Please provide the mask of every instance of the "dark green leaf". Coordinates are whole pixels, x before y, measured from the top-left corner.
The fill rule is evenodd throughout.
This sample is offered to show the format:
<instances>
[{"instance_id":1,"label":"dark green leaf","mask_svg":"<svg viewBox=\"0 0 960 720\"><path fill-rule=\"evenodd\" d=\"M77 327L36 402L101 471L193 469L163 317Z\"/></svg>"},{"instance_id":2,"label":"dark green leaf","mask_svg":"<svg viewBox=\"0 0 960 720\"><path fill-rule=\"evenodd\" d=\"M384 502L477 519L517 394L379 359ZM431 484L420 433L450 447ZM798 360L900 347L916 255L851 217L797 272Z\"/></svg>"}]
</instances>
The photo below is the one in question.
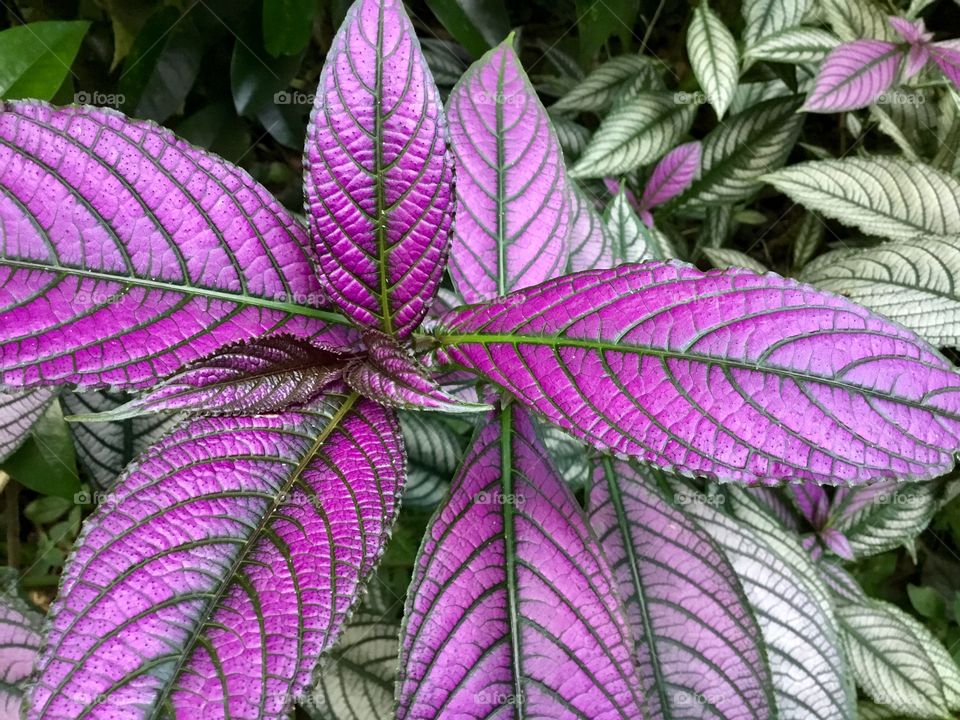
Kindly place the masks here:
<instances>
[{"instance_id":1,"label":"dark green leaf","mask_svg":"<svg viewBox=\"0 0 960 720\"><path fill-rule=\"evenodd\" d=\"M72 439L58 403L53 403L32 428L31 435L19 450L3 464L2 469L26 487L44 494L72 498L80 487Z\"/></svg>"},{"instance_id":2,"label":"dark green leaf","mask_svg":"<svg viewBox=\"0 0 960 720\"><path fill-rule=\"evenodd\" d=\"M263 0L262 26L264 47L272 56L297 55L307 46L310 40L313 20L316 8L316 0Z\"/></svg>"},{"instance_id":3,"label":"dark green leaf","mask_svg":"<svg viewBox=\"0 0 960 720\"><path fill-rule=\"evenodd\" d=\"M8 99L33 98L51 100L69 73L71 65L89 26L88 22L66 22L50 21L32 23L11 28L0 32L0 97Z\"/></svg>"},{"instance_id":4,"label":"dark green leaf","mask_svg":"<svg viewBox=\"0 0 960 720\"><path fill-rule=\"evenodd\" d=\"M489 49L503 40L510 31L510 22L503 0L426 0L428 6L437 18L456 40L468 50L474 58L478 58Z\"/></svg>"},{"instance_id":5,"label":"dark green leaf","mask_svg":"<svg viewBox=\"0 0 960 720\"><path fill-rule=\"evenodd\" d=\"M628 46L633 35L633 29L639 10L640 3L636 0L605 0L601 3L594 0L576 0L577 25L580 39L581 59L585 61L592 57L609 38L615 35L619 37L624 46Z\"/></svg>"}]
</instances>

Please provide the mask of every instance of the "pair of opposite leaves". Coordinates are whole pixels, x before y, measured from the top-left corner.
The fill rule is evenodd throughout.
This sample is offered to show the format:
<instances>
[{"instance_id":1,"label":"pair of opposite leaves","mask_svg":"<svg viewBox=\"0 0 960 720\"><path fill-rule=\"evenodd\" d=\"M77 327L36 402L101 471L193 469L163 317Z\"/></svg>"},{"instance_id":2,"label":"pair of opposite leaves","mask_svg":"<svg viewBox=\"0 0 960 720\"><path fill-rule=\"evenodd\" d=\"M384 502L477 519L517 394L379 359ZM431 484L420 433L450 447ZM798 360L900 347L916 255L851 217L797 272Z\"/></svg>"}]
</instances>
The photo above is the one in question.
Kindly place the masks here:
<instances>
[{"instance_id":1,"label":"pair of opposite leaves","mask_svg":"<svg viewBox=\"0 0 960 720\"><path fill-rule=\"evenodd\" d=\"M453 203L458 213L450 269L463 298L473 302L538 283L502 298L447 313L435 328L436 361L475 371L594 446L681 470L748 482L793 478L852 482L881 477L928 478L948 470L960 435L959 379L944 359L913 334L844 300L774 276L738 271L705 274L680 264L655 263L555 277L566 265L573 203L549 124L509 47L497 48L467 73L452 96L447 116L459 177L455 199L438 96L400 3L362 0L351 10L326 63L307 139L305 170L309 222L321 252L316 256L299 224L244 173L150 125L89 108L57 110L37 103L6 103L0 116L0 222L0 380L12 389L64 384L141 389L232 343L282 335L330 348L359 348L356 324L403 340L421 323L443 272ZM198 418L168 436L127 473L111 508L102 508L84 530L55 605L29 714L33 717L97 716L119 708L140 707L204 717L279 714L307 684L315 658L332 644L390 530L405 469L393 411L335 387L327 395L282 413ZM629 674L629 661L609 663L603 667ZM423 404L421 394L398 392L411 404ZM328 308L327 296L353 323Z\"/></svg>"}]
</instances>

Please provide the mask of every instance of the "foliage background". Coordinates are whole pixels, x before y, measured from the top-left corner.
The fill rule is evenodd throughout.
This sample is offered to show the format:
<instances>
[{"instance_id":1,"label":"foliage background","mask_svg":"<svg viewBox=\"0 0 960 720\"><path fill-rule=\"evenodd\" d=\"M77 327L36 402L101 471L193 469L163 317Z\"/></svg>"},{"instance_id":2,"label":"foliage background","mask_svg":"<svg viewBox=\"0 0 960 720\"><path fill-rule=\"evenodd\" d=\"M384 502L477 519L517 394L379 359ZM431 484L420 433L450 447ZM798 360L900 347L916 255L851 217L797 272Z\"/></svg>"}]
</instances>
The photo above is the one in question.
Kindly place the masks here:
<instances>
[{"instance_id":1,"label":"foliage background","mask_svg":"<svg viewBox=\"0 0 960 720\"><path fill-rule=\"evenodd\" d=\"M128 114L161 122L185 138L241 165L293 210L302 208L301 148L313 93L326 51L349 3L344 0L55 0L31 2L0 1L0 30L41 22L36 32L0 35L0 93L4 97L44 97L60 104L83 102L114 107ZM548 106L603 60L621 54L642 51L661 60L673 90L696 90L683 45L693 6L676 0L527 0L419 0L407 3L442 91L446 92L470 62L514 28L527 70ZM75 494L91 480L79 470L63 419L53 414L35 432L35 438L4 466L4 508L0 560L26 574L23 583L38 604L46 605L53 596L60 571L83 516L92 506L77 503ZM853 570L869 594L893 602L922 620L960 662L960 499L947 502L914 544L860 561ZM727 245L782 273L791 274L794 250L790 234L782 232L800 217L783 196L769 191L739 212L737 230ZM394 536L380 577L402 598L428 512L409 508ZM809 115L801 138L841 155L850 141L839 115ZM928 25L948 37L960 37L960 9L954 0L937 0L923 11ZM712 7L737 35L743 23L735 0L719 0ZM761 63L749 71L757 78L790 78L790 69ZM897 150L882 132L864 135L864 146L872 151ZM711 112L700 112L692 134L701 138L716 122ZM583 136L596 127L599 118L586 113L576 118ZM36 58L29 53L38 41L57 57ZM679 224L675 232L695 236L698 227ZM828 221L826 239L818 252L830 249L832 226Z\"/></svg>"}]
</instances>

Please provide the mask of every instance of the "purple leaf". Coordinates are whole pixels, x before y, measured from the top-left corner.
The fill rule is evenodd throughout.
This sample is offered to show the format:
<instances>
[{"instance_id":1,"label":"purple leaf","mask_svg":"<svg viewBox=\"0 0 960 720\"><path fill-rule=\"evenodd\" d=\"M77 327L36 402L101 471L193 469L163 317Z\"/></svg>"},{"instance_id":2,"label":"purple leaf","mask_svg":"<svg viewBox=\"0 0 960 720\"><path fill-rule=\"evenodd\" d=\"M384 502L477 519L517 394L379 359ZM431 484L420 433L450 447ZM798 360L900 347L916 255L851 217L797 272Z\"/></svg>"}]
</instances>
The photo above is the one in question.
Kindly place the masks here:
<instances>
[{"instance_id":1,"label":"purple leaf","mask_svg":"<svg viewBox=\"0 0 960 720\"><path fill-rule=\"evenodd\" d=\"M120 407L102 412L79 414L70 419L90 422L123 420L147 413L189 411L207 414L263 414L281 412L290 407L304 405L319 396L326 388L340 379L349 358L289 336L277 336L247 343L243 342L227 346L211 357L200 360Z\"/></svg>"},{"instance_id":2,"label":"purple leaf","mask_svg":"<svg viewBox=\"0 0 960 720\"><path fill-rule=\"evenodd\" d=\"M933 38L933 33L928 32L923 19L919 19L915 22L898 16L890 16L888 20L890 24L898 34L906 40L910 45L922 45L930 42Z\"/></svg>"},{"instance_id":3,"label":"purple leaf","mask_svg":"<svg viewBox=\"0 0 960 720\"><path fill-rule=\"evenodd\" d=\"M826 547L839 557L845 560L851 561L855 559L854 553L848 540L844 534L833 528L827 528L820 533L820 537Z\"/></svg>"},{"instance_id":4,"label":"purple leaf","mask_svg":"<svg viewBox=\"0 0 960 720\"><path fill-rule=\"evenodd\" d=\"M931 52L929 46L925 45L911 45L908 50L904 61L903 78L905 80L912 78L923 69L931 57Z\"/></svg>"},{"instance_id":5,"label":"purple leaf","mask_svg":"<svg viewBox=\"0 0 960 720\"><path fill-rule=\"evenodd\" d=\"M13 454L28 437L32 426L41 416L52 401L56 393L55 389L41 388L35 390L11 393L0 391L0 463Z\"/></svg>"},{"instance_id":6,"label":"purple leaf","mask_svg":"<svg viewBox=\"0 0 960 720\"><path fill-rule=\"evenodd\" d=\"M690 186L699 170L701 155L701 143L696 141L683 144L673 149L658 162L651 174L639 203L638 210L642 213L662 204L679 195Z\"/></svg>"},{"instance_id":7,"label":"purple leaf","mask_svg":"<svg viewBox=\"0 0 960 720\"><path fill-rule=\"evenodd\" d=\"M596 465L588 501L590 519L618 581L637 646L637 657L649 718L699 716L694 709L710 708L711 716L741 720L765 720L776 714L762 637L732 566L707 533L668 499L652 481L626 463L605 458Z\"/></svg>"},{"instance_id":8,"label":"purple leaf","mask_svg":"<svg viewBox=\"0 0 960 720\"><path fill-rule=\"evenodd\" d=\"M69 422L78 459L87 472L95 489L100 490L111 487L127 465L166 434L179 421L176 416L166 413L161 413L113 422ZM130 401L129 395L107 391L90 391L82 393L64 392L59 396L64 415L93 414L110 411Z\"/></svg>"},{"instance_id":9,"label":"purple leaf","mask_svg":"<svg viewBox=\"0 0 960 720\"><path fill-rule=\"evenodd\" d=\"M744 269L704 272L679 263L650 263L566 276L483 305L463 308L445 317L436 335L440 362L449 361L487 377L555 423L597 447L689 473L747 482L797 480L856 483L879 478L921 479L939 476L954 466L953 454L960 446L960 378L948 361L913 333L845 299L771 274L759 275Z\"/></svg>"},{"instance_id":10,"label":"purple leaf","mask_svg":"<svg viewBox=\"0 0 960 720\"><path fill-rule=\"evenodd\" d=\"M939 67L947 78L960 90L960 39L955 39L934 43L930 48L932 57L934 61Z\"/></svg>"},{"instance_id":11,"label":"purple leaf","mask_svg":"<svg viewBox=\"0 0 960 720\"><path fill-rule=\"evenodd\" d=\"M318 656L333 645L362 585L379 557L397 509L397 494L403 481L404 453L395 416L371 402L354 397L331 397L304 409L271 416L202 418L180 427L141 457L87 523L63 576L60 595L52 607L47 642L38 664L39 676L31 697L27 718L120 717L137 708L153 708L182 718L287 717L294 698L305 689Z\"/></svg>"},{"instance_id":12,"label":"purple leaf","mask_svg":"<svg viewBox=\"0 0 960 720\"><path fill-rule=\"evenodd\" d=\"M455 224L450 269L456 286L466 302L475 302L547 280L565 271L570 212L562 152L548 118L509 41L488 52L464 74L447 101L451 143L457 162L457 220Z\"/></svg>"},{"instance_id":13,"label":"purple leaf","mask_svg":"<svg viewBox=\"0 0 960 720\"><path fill-rule=\"evenodd\" d=\"M410 352L400 346L393 338L380 334L370 333L365 337L369 353L364 359L353 362L346 370L343 380L353 389L365 396L389 407L451 412L474 412L489 408L489 406L460 401L443 390L429 375L427 370L420 365Z\"/></svg>"},{"instance_id":14,"label":"purple leaf","mask_svg":"<svg viewBox=\"0 0 960 720\"><path fill-rule=\"evenodd\" d=\"M338 306L359 325L404 337L421 322L437 289L445 266L452 212L452 160L446 149L441 102L415 33L400 0L356 0L332 44L322 72L307 137L304 157L306 209L319 250L319 263L327 291Z\"/></svg>"},{"instance_id":15,"label":"purple leaf","mask_svg":"<svg viewBox=\"0 0 960 720\"><path fill-rule=\"evenodd\" d=\"M0 717L12 720L20 717L20 707L26 683L32 673L36 657L42 642L41 625L43 616L18 597L14 585L0 590ZM15 583L16 573L11 569L3 578L4 582Z\"/></svg>"},{"instance_id":16,"label":"purple leaf","mask_svg":"<svg viewBox=\"0 0 960 720\"><path fill-rule=\"evenodd\" d=\"M313 253L298 222L243 171L174 137L170 132L151 123L127 119L119 113L87 107L58 109L36 102L0 104L0 318L0 383L20 387L71 382L83 388L110 385L120 388L143 387L228 343L279 331L336 345L348 341L346 325L329 325L339 317L322 309L325 301L314 272Z\"/></svg>"},{"instance_id":17,"label":"purple leaf","mask_svg":"<svg viewBox=\"0 0 960 720\"><path fill-rule=\"evenodd\" d=\"M866 39L843 44L831 51L822 64L813 89L802 109L809 112L833 113L866 107L879 98L893 83L904 52L896 43Z\"/></svg>"},{"instance_id":18,"label":"purple leaf","mask_svg":"<svg viewBox=\"0 0 960 720\"><path fill-rule=\"evenodd\" d=\"M484 419L456 477L449 497L428 529L418 557L405 613L397 694L399 720L408 718L577 717L604 720L642 717L630 637L615 589L615 582L576 499L548 462L528 416L519 408L509 407Z\"/></svg>"},{"instance_id":19,"label":"purple leaf","mask_svg":"<svg viewBox=\"0 0 960 720\"><path fill-rule=\"evenodd\" d=\"M813 482L807 482L800 484L789 485L788 489L797 507L810 525L817 529L822 528L827 520L830 502L825 490L819 485Z\"/></svg>"},{"instance_id":20,"label":"purple leaf","mask_svg":"<svg viewBox=\"0 0 960 720\"><path fill-rule=\"evenodd\" d=\"M569 252L567 271L571 272L604 267L613 266L613 255L612 240L606 230L605 223L592 202L588 200L575 184L570 183L570 205L572 212L570 223Z\"/></svg>"}]
</instances>

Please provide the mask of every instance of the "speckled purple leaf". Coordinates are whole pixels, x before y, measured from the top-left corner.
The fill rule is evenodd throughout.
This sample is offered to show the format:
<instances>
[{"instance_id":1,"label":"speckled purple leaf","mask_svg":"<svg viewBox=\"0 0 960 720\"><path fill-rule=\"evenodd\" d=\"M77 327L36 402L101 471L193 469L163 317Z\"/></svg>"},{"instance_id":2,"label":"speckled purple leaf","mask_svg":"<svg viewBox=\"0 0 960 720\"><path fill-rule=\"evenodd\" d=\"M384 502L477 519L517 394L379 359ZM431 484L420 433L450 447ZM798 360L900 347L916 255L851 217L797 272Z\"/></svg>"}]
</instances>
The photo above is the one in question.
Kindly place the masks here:
<instances>
[{"instance_id":1,"label":"speckled purple leaf","mask_svg":"<svg viewBox=\"0 0 960 720\"><path fill-rule=\"evenodd\" d=\"M833 113L866 107L878 99L894 82L904 51L897 44L879 40L863 39L840 45L828 55L821 66L813 89L806 100L803 111Z\"/></svg>"},{"instance_id":2,"label":"speckled purple leaf","mask_svg":"<svg viewBox=\"0 0 960 720\"><path fill-rule=\"evenodd\" d=\"M290 336L278 336L250 342L243 342L224 347L213 356L198 361L122 406L102 412L75 415L73 419L85 421L117 421L148 413L190 411L206 414L267 414L306 404L318 397L327 387L339 380L350 358Z\"/></svg>"},{"instance_id":3,"label":"speckled purple leaf","mask_svg":"<svg viewBox=\"0 0 960 720\"><path fill-rule=\"evenodd\" d=\"M407 349L400 346L393 338L377 333L369 333L365 338L368 351L365 358L356 361L346 368L343 377L346 384L366 397L389 407L451 412L475 412L490 407L462 401L444 391Z\"/></svg>"},{"instance_id":4,"label":"speckled purple leaf","mask_svg":"<svg viewBox=\"0 0 960 720\"><path fill-rule=\"evenodd\" d=\"M345 341L346 326L328 324L337 317L323 309L325 300L314 271L313 252L299 223L245 172L208 153L192 147L153 123L132 120L109 110L76 107L59 109L37 102L0 104L0 383L20 387L72 382L80 386L143 387L230 342L281 332L337 344Z\"/></svg>"},{"instance_id":5,"label":"speckled purple leaf","mask_svg":"<svg viewBox=\"0 0 960 720\"><path fill-rule=\"evenodd\" d=\"M63 575L60 594L51 611L48 639L38 663L39 678L30 698L29 718L91 718L144 717L154 712L184 718L282 718L291 711L293 699L306 688L319 655L333 645L366 577L378 560L397 509L405 456L395 416L371 402L350 397L332 396L305 409L272 416L202 418L182 426L141 457L87 523Z\"/></svg>"},{"instance_id":6,"label":"speckled purple leaf","mask_svg":"<svg viewBox=\"0 0 960 720\"><path fill-rule=\"evenodd\" d=\"M946 77L953 83L956 88L960 89L960 39L955 39L934 43L930 48L932 57L934 61L939 67Z\"/></svg>"},{"instance_id":7,"label":"speckled purple leaf","mask_svg":"<svg viewBox=\"0 0 960 720\"><path fill-rule=\"evenodd\" d=\"M437 359L478 371L560 426L593 445L687 473L748 482L796 480L857 483L879 478L921 479L939 476L954 466L953 454L960 446L960 378L949 362L917 335L845 299L781 277L738 269L707 272L672 261L573 274L483 305L460 309L443 318L437 337L440 347Z\"/></svg>"},{"instance_id":8,"label":"speckled purple leaf","mask_svg":"<svg viewBox=\"0 0 960 720\"><path fill-rule=\"evenodd\" d=\"M412 331L421 322L437 289L445 266L453 207L452 160L447 151L441 100L401 0L356 0L334 40L322 72L305 145L304 164L306 207L328 293L337 305L359 325L402 336Z\"/></svg>"},{"instance_id":9,"label":"speckled purple leaf","mask_svg":"<svg viewBox=\"0 0 960 720\"><path fill-rule=\"evenodd\" d=\"M636 670L631 657L632 643L615 589L615 582L577 501L549 463L529 417L520 408L506 408L499 416L493 414L483 420L455 480L446 504L437 512L420 548L405 614L398 685L398 719L456 718L460 720L515 717L617 719L642 717Z\"/></svg>"},{"instance_id":10,"label":"speckled purple leaf","mask_svg":"<svg viewBox=\"0 0 960 720\"><path fill-rule=\"evenodd\" d=\"M683 144L673 149L658 162L645 186L643 194L639 202L638 212L642 213L666 202L686 190L692 182L699 171L701 155L701 143L697 141Z\"/></svg>"},{"instance_id":11,"label":"speckled purple leaf","mask_svg":"<svg viewBox=\"0 0 960 720\"><path fill-rule=\"evenodd\" d=\"M17 596L14 587L0 588L0 719L13 720L20 717L21 703L26 684L33 670L34 664L42 642L42 615ZM4 583L15 582L16 573L11 570L1 579Z\"/></svg>"},{"instance_id":12,"label":"speckled purple leaf","mask_svg":"<svg viewBox=\"0 0 960 720\"><path fill-rule=\"evenodd\" d=\"M637 658L649 718L718 717L727 720L766 720L776 714L769 668L766 661L761 633L734 570L721 550L701 528L658 489L654 481L626 463L606 458L594 464L593 485L588 496L589 519L599 538L617 580L637 646Z\"/></svg>"},{"instance_id":13,"label":"speckled purple leaf","mask_svg":"<svg viewBox=\"0 0 960 720\"><path fill-rule=\"evenodd\" d=\"M457 162L456 218L450 268L456 286L466 302L475 302L547 280L565 271L570 211L562 151L545 110L530 83L509 40L504 42L471 66L450 94L447 112L452 146Z\"/></svg>"},{"instance_id":14,"label":"speckled purple leaf","mask_svg":"<svg viewBox=\"0 0 960 720\"><path fill-rule=\"evenodd\" d=\"M7 459L26 440L33 425L41 416L56 394L53 388L41 388L29 391L0 392L0 462Z\"/></svg>"},{"instance_id":15,"label":"speckled purple leaf","mask_svg":"<svg viewBox=\"0 0 960 720\"><path fill-rule=\"evenodd\" d=\"M590 269L613 266L613 242L608 233L603 219L593 203L571 182L570 187L570 205L572 212L570 221L569 254L567 264L567 273Z\"/></svg>"}]
</instances>

